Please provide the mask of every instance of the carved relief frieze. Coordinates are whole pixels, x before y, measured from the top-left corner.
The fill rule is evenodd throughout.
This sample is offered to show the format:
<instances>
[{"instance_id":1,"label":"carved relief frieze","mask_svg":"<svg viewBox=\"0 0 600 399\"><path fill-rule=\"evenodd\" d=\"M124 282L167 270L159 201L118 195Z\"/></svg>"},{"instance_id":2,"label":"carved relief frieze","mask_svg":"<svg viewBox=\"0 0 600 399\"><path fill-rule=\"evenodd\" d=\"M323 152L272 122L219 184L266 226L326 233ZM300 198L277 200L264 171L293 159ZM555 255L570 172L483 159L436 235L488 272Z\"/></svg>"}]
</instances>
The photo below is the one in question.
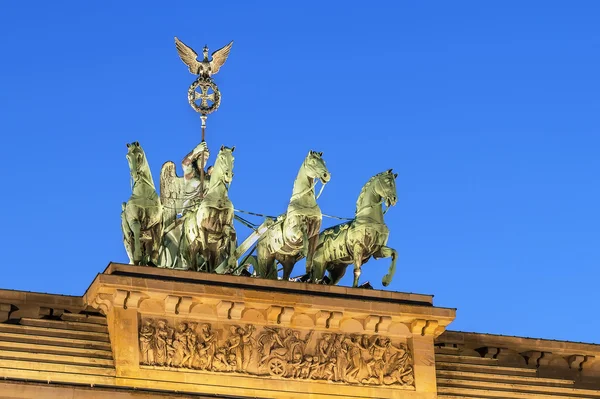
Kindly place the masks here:
<instances>
[{"instance_id":1,"label":"carved relief frieze","mask_svg":"<svg viewBox=\"0 0 600 399\"><path fill-rule=\"evenodd\" d=\"M221 325L217 328L210 323L199 323L192 321L183 321L173 325L163 319L142 319L139 335L140 365L161 368L181 368L209 372L241 373L267 377L354 384L414 387L414 379L412 355L404 343L393 344L390 338L379 335L307 332L287 328L266 326L257 328L253 325Z\"/></svg>"}]
</instances>

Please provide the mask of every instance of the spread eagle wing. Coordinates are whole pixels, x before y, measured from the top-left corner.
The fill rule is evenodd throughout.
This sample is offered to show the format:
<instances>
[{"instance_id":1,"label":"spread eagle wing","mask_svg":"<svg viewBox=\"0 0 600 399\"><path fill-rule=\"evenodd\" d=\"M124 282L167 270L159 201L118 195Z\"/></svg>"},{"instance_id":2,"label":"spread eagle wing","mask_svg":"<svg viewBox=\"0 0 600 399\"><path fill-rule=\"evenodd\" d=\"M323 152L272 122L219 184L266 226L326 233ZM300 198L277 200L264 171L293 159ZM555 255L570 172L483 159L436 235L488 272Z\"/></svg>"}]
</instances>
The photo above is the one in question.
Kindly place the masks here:
<instances>
[{"instance_id":1,"label":"spread eagle wing","mask_svg":"<svg viewBox=\"0 0 600 399\"><path fill-rule=\"evenodd\" d=\"M160 176L160 199L163 206L163 225L166 229L176 220L177 214L182 212L184 192L184 179L177 176L175 164L171 161L167 161L162 165Z\"/></svg>"},{"instance_id":2,"label":"spread eagle wing","mask_svg":"<svg viewBox=\"0 0 600 399\"><path fill-rule=\"evenodd\" d=\"M182 42L176 37L175 38L176 48L181 59L184 63L188 66L191 73L197 75L201 62L197 60L198 54L191 48L186 45Z\"/></svg>"},{"instance_id":3,"label":"spread eagle wing","mask_svg":"<svg viewBox=\"0 0 600 399\"><path fill-rule=\"evenodd\" d=\"M231 49L233 42L232 40L231 42L222 48L212 53L212 60L210 63L211 70L211 74L216 74L220 69L227 59Z\"/></svg>"}]
</instances>

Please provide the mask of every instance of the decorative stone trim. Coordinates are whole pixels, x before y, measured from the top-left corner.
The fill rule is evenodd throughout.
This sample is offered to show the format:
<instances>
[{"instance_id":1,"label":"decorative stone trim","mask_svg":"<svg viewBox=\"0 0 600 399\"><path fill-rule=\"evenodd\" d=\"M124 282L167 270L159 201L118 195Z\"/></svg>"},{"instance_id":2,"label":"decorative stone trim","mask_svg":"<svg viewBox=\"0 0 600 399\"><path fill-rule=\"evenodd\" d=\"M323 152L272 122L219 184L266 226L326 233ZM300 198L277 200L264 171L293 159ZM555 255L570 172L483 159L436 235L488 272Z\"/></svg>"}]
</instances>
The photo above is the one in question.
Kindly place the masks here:
<instances>
[{"instance_id":1,"label":"decorative stone trim","mask_svg":"<svg viewBox=\"0 0 600 399\"><path fill-rule=\"evenodd\" d=\"M200 372L223 373L239 373L270 378L280 378L348 384L395 386L414 388L413 358L409 348L403 343L393 344L390 338L379 335L307 332L288 328L264 326L259 329L250 323L244 326L231 324L216 328L210 323L199 323L191 321L179 322L175 327L162 319L144 318L141 323L139 334L140 365L163 369L186 369ZM341 319L341 312L331 312L330 320ZM285 308L281 308L280 316L286 314Z\"/></svg>"}]
</instances>

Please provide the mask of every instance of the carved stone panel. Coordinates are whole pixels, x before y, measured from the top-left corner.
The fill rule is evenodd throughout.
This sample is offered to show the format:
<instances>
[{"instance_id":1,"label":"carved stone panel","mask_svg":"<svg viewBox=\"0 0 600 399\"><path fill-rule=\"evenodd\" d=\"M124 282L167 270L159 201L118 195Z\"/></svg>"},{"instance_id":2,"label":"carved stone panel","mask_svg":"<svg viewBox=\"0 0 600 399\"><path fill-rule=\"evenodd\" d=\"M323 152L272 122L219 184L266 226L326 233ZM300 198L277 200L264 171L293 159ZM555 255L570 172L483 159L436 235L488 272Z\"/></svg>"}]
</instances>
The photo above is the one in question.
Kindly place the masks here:
<instances>
[{"instance_id":1,"label":"carved stone panel","mask_svg":"<svg viewBox=\"0 0 600 399\"><path fill-rule=\"evenodd\" d=\"M162 319L157 320L147 318L142 320L139 335L140 362L142 366L150 366L156 368L181 368L206 372L240 373L266 377L366 385L392 385L414 388L413 358L407 346L402 343L392 343L391 339L385 336L335 333L304 332L288 328L266 326L257 328L253 325L224 325L215 329L211 323L199 323L192 321L183 321L173 325Z\"/></svg>"}]
</instances>

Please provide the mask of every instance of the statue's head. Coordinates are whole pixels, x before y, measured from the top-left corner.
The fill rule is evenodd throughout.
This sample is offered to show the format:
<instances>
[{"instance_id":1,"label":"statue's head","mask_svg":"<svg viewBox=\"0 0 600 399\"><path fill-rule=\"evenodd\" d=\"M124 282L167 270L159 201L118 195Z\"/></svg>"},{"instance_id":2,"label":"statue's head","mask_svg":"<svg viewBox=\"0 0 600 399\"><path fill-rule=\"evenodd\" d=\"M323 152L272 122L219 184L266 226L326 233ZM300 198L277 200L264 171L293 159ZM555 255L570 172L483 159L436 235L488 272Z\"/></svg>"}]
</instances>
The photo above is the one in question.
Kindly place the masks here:
<instances>
[{"instance_id":1,"label":"statue's head","mask_svg":"<svg viewBox=\"0 0 600 399\"><path fill-rule=\"evenodd\" d=\"M382 197L385 202L386 206L394 206L397 202L397 195L395 179L396 179L398 175L392 172L392 168L387 171L377 175L377 180L374 188L377 194Z\"/></svg>"},{"instance_id":2,"label":"statue's head","mask_svg":"<svg viewBox=\"0 0 600 399\"><path fill-rule=\"evenodd\" d=\"M323 183L329 182L330 178L330 174L322 157L323 153L310 150L304 162L306 173L309 178L318 179Z\"/></svg>"},{"instance_id":3,"label":"statue's head","mask_svg":"<svg viewBox=\"0 0 600 399\"><path fill-rule=\"evenodd\" d=\"M216 181L220 179L227 183L231 183L233 176L234 159L233 153L236 147L234 146L230 148L228 147L222 146L218 154L215 162L211 171L211 182L212 182L213 177Z\"/></svg>"},{"instance_id":4,"label":"statue's head","mask_svg":"<svg viewBox=\"0 0 600 399\"><path fill-rule=\"evenodd\" d=\"M203 56L205 61L209 60L208 59L208 55L209 49L207 45L205 45L203 49Z\"/></svg>"}]
</instances>

